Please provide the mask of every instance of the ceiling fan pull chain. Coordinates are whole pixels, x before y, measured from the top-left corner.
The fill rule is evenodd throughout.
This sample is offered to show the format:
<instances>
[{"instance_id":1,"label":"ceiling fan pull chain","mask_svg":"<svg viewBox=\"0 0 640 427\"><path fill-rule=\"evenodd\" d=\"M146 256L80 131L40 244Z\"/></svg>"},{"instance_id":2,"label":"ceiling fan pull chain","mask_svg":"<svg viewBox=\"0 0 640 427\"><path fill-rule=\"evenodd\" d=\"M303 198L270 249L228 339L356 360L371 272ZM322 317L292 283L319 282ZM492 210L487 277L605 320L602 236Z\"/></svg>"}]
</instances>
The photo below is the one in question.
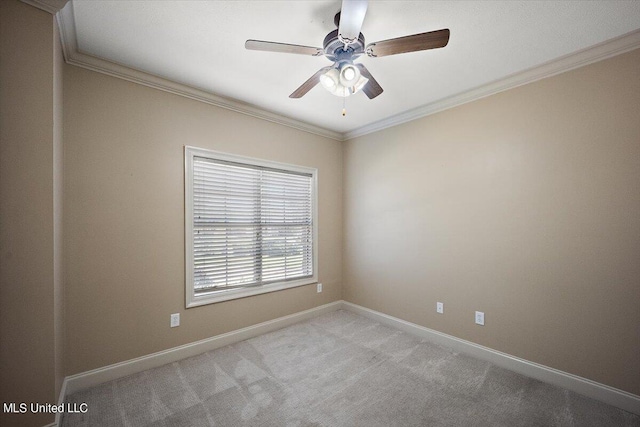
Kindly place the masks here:
<instances>
[{"instance_id":1,"label":"ceiling fan pull chain","mask_svg":"<svg viewBox=\"0 0 640 427\"><path fill-rule=\"evenodd\" d=\"M343 117L346 116L346 97L341 98L343 99L343 104L342 115Z\"/></svg>"}]
</instances>

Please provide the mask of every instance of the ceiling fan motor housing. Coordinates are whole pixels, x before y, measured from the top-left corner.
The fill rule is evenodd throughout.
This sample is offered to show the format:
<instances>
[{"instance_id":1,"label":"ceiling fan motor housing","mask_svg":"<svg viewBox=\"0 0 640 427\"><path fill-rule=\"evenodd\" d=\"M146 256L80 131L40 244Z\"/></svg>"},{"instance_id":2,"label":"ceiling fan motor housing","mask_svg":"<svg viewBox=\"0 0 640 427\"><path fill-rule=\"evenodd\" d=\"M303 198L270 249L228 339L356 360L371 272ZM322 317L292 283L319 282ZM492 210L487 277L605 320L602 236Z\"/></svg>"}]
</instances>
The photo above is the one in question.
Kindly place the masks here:
<instances>
[{"instance_id":1,"label":"ceiling fan motor housing","mask_svg":"<svg viewBox=\"0 0 640 427\"><path fill-rule=\"evenodd\" d=\"M358 40L346 46L338 37L338 30L336 29L328 34L324 39L323 46L325 55L329 60L339 62L349 61L350 62L357 58L365 52L365 39L363 34L359 33Z\"/></svg>"}]
</instances>

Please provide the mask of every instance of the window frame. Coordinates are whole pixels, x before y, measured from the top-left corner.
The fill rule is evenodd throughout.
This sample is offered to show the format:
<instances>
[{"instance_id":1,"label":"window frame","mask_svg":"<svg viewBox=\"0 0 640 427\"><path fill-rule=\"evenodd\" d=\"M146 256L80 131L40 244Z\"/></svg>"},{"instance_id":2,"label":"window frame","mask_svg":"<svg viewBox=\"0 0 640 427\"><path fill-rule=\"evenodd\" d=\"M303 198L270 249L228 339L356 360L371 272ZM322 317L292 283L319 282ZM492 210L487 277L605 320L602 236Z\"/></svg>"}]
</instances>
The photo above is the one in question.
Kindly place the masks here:
<instances>
[{"instance_id":1,"label":"window frame","mask_svg":"<svg viewBox=\"0 0 640 427\"><path fill-rule=\"evenodd\" d=\"M317 180L318 172L316 168L312 168L233 154L189 146L184 145L184 179L185 209L185 284L186 308L210 304L272 292L312 284L318 283L318 227ZM195 157L200 157L260 167L311 175L312 229L312 276L304 278L225 290L213 291L204 295L195 295L194 281L193 232L194 227L193 214L194 207L193 192L193 169Z\"/></svg>"}]
</instances>

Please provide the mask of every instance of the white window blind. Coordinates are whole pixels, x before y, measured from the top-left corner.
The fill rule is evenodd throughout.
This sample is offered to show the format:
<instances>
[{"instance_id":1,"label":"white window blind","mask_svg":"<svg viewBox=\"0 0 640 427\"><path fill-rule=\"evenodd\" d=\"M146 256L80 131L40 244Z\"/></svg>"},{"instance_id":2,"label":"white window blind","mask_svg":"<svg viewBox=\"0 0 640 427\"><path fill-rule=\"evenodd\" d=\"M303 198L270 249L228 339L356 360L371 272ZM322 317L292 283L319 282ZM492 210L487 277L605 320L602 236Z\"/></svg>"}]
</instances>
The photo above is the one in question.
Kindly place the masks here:
<instances>
[{"instance_id":1,"label":"white window blind","mask_svg":"<svg viewBox=\"0 0 640 427\"><path fill-rule=\"evenodd\" d=\"M191 248L193 298L232 290L259 287L265 285L314 278L314 176L312 172L302 172L205 156L192 155L192 207Z\"/></svg>"}]
</instances>

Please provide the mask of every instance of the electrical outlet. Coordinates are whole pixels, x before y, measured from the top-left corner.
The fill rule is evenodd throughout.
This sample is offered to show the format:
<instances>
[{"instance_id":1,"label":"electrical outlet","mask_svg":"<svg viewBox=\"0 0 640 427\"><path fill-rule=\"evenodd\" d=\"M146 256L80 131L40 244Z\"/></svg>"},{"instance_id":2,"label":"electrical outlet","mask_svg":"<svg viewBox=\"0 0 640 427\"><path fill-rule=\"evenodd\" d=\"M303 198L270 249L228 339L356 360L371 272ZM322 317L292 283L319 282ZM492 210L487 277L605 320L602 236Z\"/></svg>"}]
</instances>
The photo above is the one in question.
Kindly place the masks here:
<instances>
[{"instance_id":1,"label":"electrical outlet","mask_svg":"<svg viewBox=\"0 0 640 427\"><path fill-rule=\"evenodd\" d=\"M178 313L174 313L176 314L171 314L170 328L171 327L176 327L180 325L180 314Z\"/></svg>"},{"instance_id":2,"label":"electrical outlet","mask_svg":"<svg viewBox=\"0 0 640 427\"><path fill-rule=\"evenodd\" d=\"M322 283L317 283L317 293L321 293L323 289L323 287Z\"/></svg>"},{"instance_id":3,"label":"electrical outlet","mask_svg":"<svg viewBox=\"0 0 640 427\"><path fill-rule=\"evenodd\" d=\"M475 311L475 322L476 324L484 326L484 312Z\"/></svg>"},{"instance_id":4,"label":"electrical outlet","mask_svg":"<svg viewBox=\"0 0 640 427\"><path fill-rule=\"evenodd\" d=\"M443 314L444 308L444 304L441 302L437 302L436 307L437 313Z\"/></svg>"}]
</instances>

